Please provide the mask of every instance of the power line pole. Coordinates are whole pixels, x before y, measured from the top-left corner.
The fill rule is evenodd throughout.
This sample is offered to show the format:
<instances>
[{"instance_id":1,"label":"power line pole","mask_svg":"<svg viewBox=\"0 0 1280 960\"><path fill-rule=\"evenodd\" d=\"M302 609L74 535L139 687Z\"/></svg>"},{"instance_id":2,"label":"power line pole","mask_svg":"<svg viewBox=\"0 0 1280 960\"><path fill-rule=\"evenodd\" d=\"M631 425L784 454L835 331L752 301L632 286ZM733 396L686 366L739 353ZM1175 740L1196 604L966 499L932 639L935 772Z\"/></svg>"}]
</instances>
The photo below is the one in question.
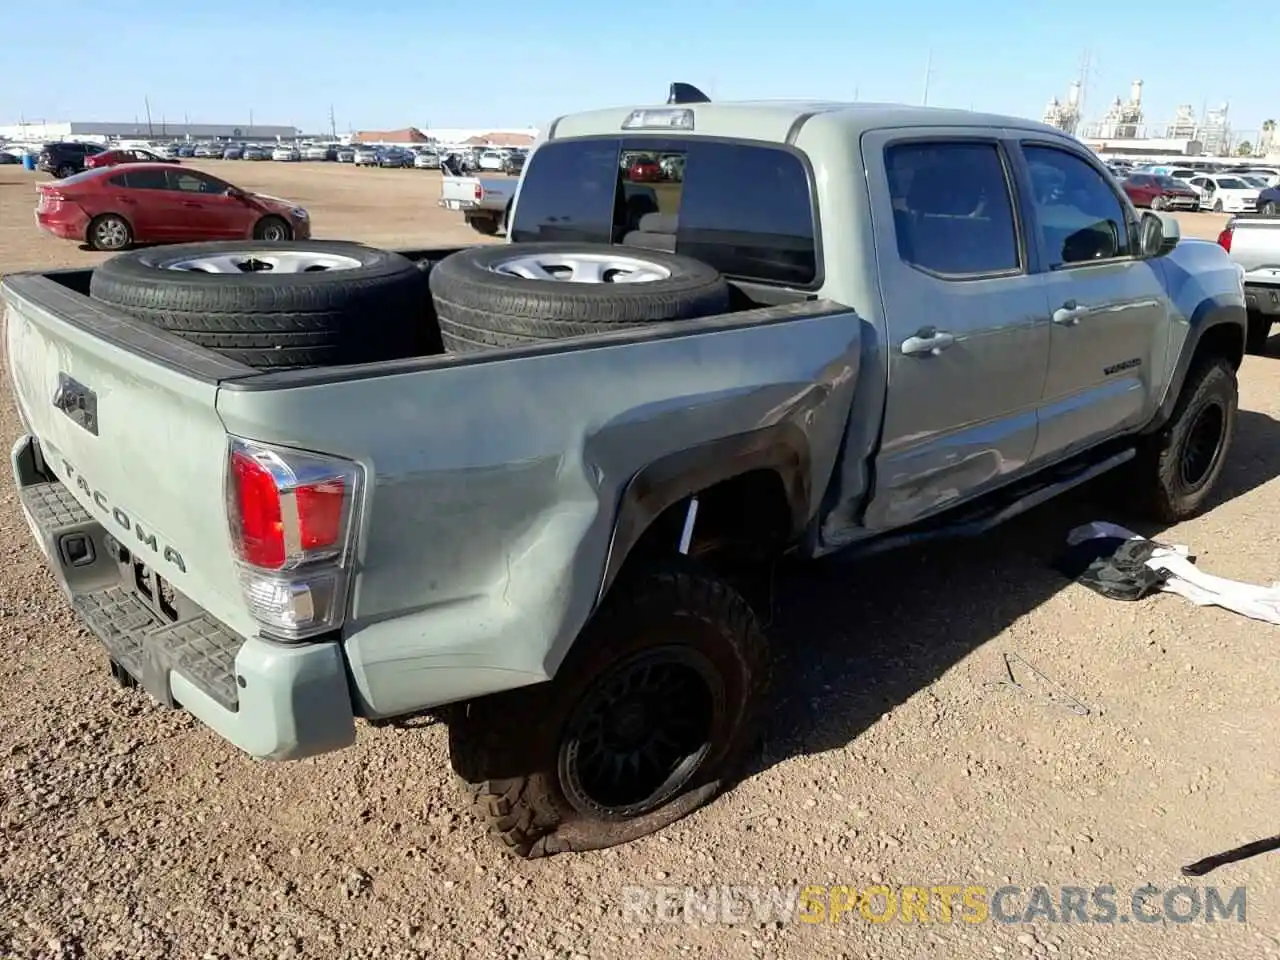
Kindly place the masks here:
<instances>
[{"instance_id":1,"label":"power line pole","mask_svg":"<svg viewBox=\"0 0 1280 960\"><path fill-rule=\"evenodd\" d=\"M331 135L331 139L337 140L336 127L336 122L332 103L329 108L329 119Z\"/></svg>"},{"instance_id":2,"label":"power line pole","mask_svg":"<svg viewBox=\"0 0 1280 960\"><path fill-rule=\"evenodd\" d=\"M932 50L930 49L928 54L925 71L922 101L922 105L928 106L928 101L933 70L932 69Z\"/></svg>"},{"instance_id":3,"label":"power line pole","mask_svg":"<svg viewBox=\"0 0 1280 960\"><path fill-rule=\"evenodd\" d=\"M149 103L149 98L144 96L144 103L146 112L148 133L149 137L153 135L153 129L151 113Z\"/></svg>"}]
</instances>

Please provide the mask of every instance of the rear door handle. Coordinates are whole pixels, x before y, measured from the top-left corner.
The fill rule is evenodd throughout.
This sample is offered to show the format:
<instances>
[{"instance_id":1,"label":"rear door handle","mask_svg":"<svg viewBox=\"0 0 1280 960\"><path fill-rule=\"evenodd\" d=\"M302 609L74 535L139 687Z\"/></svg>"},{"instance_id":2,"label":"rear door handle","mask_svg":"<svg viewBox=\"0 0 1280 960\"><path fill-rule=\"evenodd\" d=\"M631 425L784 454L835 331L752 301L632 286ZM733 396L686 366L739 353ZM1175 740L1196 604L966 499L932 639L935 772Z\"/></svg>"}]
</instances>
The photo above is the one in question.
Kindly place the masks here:
<instances>
[{"instance_id":1,"label":"rear door handle","mask_svg":"<svg viewBox=\"0 0 1280 960\"><path fill-rule=\"evenodd\" d=\"M198 208L202 207L202 204L192 201L182 201L181 204L186 207L193 207Z\"/></svg>"},{"instance_id":2,"label":"rear door handle","mask_svg":"<svg viewBox=\"0 0 1280 960\"><path fill-rule=\"evenodd\" d=\"M943 350L953 345L956 341L956 337L948 332L936 330L930 326L919 330L915 335L904 340L901 345L901 350L904 355L937 355Z\"/></svg>"},{"instance_id":3,"label":"rear door handle","mask_svg":"<svg viewBox=\"0 0 1280 960\"><path fill-rule=\"evenodd\" d=\"M1078 324L1081 317L1087 312L1087 308L1080 307L1074 299L1067 301L1058 309L1053 312L1052 319L1055 324L1066 326L1073 326Z\"/></svg>"}]
</instances>

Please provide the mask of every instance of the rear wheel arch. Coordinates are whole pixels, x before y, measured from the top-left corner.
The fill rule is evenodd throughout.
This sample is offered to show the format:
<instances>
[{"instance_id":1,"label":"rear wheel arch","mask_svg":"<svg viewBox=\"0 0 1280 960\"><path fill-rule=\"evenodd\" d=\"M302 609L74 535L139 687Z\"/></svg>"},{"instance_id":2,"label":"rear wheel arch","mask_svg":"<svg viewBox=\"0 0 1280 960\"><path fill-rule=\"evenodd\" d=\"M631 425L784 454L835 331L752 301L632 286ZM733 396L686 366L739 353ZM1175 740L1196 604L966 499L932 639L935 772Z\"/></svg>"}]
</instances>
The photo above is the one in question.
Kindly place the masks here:
<instances>
[{"instance_id":1,"label":"rear wheel arch","mask_svg":"<svg viewBox=\"0 0 1280 960\"><path fill-rule=\"evenodd\" d=\"M616 514L606 564L597 597L598 604L626 566L646 563L677 552L692 497L699 498L690 553L704 556L730 544L754 547L766 554L777 552L801 535L814 509L808 438L797 425L786 423L718 439L662 457L636 472L625 488Z\"/></svg>"}]
</instances>

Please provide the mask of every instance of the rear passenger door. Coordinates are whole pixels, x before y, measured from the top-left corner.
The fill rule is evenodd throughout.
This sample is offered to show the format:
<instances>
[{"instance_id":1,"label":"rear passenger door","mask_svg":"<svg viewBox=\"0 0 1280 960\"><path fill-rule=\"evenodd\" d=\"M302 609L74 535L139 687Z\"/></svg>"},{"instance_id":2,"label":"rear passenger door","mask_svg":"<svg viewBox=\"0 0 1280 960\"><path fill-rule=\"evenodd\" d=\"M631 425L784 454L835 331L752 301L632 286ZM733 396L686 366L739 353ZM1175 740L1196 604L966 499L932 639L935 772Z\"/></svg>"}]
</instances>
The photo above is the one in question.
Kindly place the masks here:
<instances>
[{"instance_id":1,"label":"rear passenger door","mask_svg":"<svg viewBox=\"0 0 1280 960\"><path fill-rule=\"evenodd\" d=\"M1034 459L1056 459L1147 421L1156 392L1151 378L1160 378L1167 344L1167 299L1158 262L1137 256L1137 222L1131 208L1084 150L1062 142L1023 141L1020 147L1034 201L1027 207L1044 266L1052 320L1048 376L1040 412L1040 429Z\"/></svg>"},{"instance_id":2,"label":"rear passenger door","mask_svg":"<svg viewBox=\"0 0 1280 960\"><path fill-rule=\"evenodd\" d=\"M909 523L995 487L1022 471L1034 447L1049 350L1049 324L1043 277L1034 271L1024 239L1010 145L995 136L975 137L972 130L876 131L862 137L886 329L889 379L880 451L876 464L875 493L864 520L874 530Z\"/></svg>"}]
</instances>

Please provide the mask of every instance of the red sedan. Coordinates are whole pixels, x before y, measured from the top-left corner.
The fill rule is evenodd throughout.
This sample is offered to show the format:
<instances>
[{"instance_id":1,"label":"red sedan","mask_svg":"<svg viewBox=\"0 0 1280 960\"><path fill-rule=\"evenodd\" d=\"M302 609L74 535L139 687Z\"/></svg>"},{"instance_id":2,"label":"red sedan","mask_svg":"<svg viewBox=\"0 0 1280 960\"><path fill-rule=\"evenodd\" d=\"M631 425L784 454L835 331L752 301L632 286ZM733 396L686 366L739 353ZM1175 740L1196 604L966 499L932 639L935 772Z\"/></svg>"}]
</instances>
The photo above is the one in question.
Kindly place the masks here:
<instances>
[{"instance_id":1,"label":"red sedan","mask_svg":"<svg viewBox=\"0 0 1280 960\"><path fill-rule=\"evenodd\" d=\"M1199 195L1185 183L1167 176L1154 174L1135 173L1123 180L1121 185L1132 203L1139 208L1149 207L1153 210L1185 210L1194 211L1199 209Z\"/></svg>"},{"instance_id":2,"label":"red sedan","mask_svg":"<svg viewBox=\"0 0 1280 960\"><path fill-rule=\"evenodd\" d=\"M96 250L119 251L135 243L159 243L238 239L254 239L274 242L311 237L308 211L286 200L250 193L205 173L168 164L134 163L125 166L93 169L59 181L39 183L36 218L39 228L59 238L86 242Z\"/></svg>"},{"instance_id":3,"label":"red sedan","mask_svg":"<svg viewBox=\"0 0 1280 960\"><path fill-rule=\"evenodd\" d=\"M86 156L84 165L86 169L111 166L127 163L149 162L154 163L177 163L177 160L169 160L151 151L143 149L110 149L99 153Z\"/></svg>"},{"instance_id":4,"label":"red sedan","mask_svg":"<svg viewBox=\"0 0 1280 960\"><path fill-rule=\"evenodd\" d=\"M654 159L644 156L633 161L629 167L626 178L633 182L655 182L662 179L662 170L660 164Z\"/></svg>"}]
</instances>

